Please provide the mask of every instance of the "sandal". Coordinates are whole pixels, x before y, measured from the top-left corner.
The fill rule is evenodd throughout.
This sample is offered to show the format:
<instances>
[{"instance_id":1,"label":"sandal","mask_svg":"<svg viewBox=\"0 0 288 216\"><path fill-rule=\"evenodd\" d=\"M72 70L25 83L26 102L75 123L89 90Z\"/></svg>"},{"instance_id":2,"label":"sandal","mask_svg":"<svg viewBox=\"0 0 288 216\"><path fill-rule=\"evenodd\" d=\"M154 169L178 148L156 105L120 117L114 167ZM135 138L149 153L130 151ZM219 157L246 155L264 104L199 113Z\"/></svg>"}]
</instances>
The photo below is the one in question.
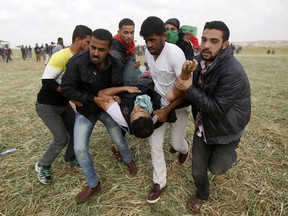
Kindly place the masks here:
<instances>
[{"instance_id":1,"label":"sandal","mask_svg":"<svg viewBox=\"0 0 288 216\"><path fill-rule=\"evenodd\" d=\"M196 195L194 196L187 201L186 207L189 212L194 214L198 214L199 213L202 206L204 202L204 200L202 200L196 197Z\"/></svg>"},{"instance_id":2,"label":"sandal","mask_svg":"<svg viewBox=\"0 0 288 216\"><path fill-rule=\"evenodd\" d=\"M117 150L116 149L114 145L113 145L111 149L114 155L114 156L117 161L122 161L122 157L119 151Z\"/></svg>"}]
</instances>

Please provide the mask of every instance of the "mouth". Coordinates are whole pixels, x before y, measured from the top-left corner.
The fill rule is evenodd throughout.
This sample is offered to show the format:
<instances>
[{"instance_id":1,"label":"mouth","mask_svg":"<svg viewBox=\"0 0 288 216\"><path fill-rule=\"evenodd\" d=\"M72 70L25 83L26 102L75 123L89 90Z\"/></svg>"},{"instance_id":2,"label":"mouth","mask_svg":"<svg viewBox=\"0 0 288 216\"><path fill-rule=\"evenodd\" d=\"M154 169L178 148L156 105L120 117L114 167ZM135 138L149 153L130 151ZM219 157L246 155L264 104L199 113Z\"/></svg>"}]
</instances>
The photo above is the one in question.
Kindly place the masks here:
<instances>
[{"instance_id":1,"label":"mouth","mask_svg":"<svg viewBox=\"0 0 288 216\"><path fill-rule=\"evenodd\" d=\"M211 52L210 51L206 49L207 50L204 49L203 51L202 49L202 53L207 54L211 54Z\"/></svg>"},{"instance_id":2,"label":"mouth","mask_svg":"<svg viewBox=\"0 0 288 216\"><path fill-rule=\"evenodd\" d=\"M151 53L155 52L154 51L154 49L152 48L148 48L148 51Z\"/></svg>"},{"instance_id":3,"label":"mouth","mask_svg":"<svg viewBox=\"0 0 288 216\"><path fill-rule=\"evenodd\" d=\"M96 56L92 56L93 61L97 62L99 59L100 58Z\"/></svg>"}]
</instances>

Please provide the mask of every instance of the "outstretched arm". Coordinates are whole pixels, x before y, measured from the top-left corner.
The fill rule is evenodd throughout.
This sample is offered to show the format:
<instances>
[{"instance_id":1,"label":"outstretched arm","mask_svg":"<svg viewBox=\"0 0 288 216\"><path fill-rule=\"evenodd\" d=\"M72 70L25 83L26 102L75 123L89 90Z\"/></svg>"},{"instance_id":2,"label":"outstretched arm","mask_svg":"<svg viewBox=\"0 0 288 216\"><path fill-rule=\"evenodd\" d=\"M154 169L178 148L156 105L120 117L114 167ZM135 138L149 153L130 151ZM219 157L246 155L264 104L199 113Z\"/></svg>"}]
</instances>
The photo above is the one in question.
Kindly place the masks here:
<instances>
[{"instance_id":1,"label":"outstretched arm","mask_svg":"<svg viewBox=\"0 0 288 216\"><path fill-rule=\"evenodd\" d=\"M113 87L100 90L98 94L99 97L105 97L103 98L113 96L121 92L125 92L126 91L130 93L138 93L142 92L136 87L132 86L122 86L118 87Z\"/></svg>"},{"instance_id":2,"label":"outstretched arm","mask_svg":"<svg viewBox=\"0 0 288 216\"><path fill-rule=\"evenodd\" d=\"M142 92L136 87L130 86L122 86L118 87L114 87L103 89L98 92L98 97L101 98L107 99L110 101L108 102L103 102L100 106L103 110L107 111L110 106L116 101L118 103L122 102L121 101L120 97L119 97L115 94L121 93L119 92L124 92L126 91L130 93L138 93Z\"/></svg>"},{"instance_id":3,"label":"outstretched arm","mask_svg":"<svg viewBox=\"0 0 288 216\"><path fill-rule=\"evenodd\" d=\"M178 76L183 80L190 80L192 76L191 75L192 72L197 68L198 62L195 60L189 61L191 60L186 60L183 65L182 68L181 74ZM171 102L183 94L183 91L182 91L174 86L176 85L173 85L173 86L165 96L167 101Z\"/></svg>"}]
</instances>

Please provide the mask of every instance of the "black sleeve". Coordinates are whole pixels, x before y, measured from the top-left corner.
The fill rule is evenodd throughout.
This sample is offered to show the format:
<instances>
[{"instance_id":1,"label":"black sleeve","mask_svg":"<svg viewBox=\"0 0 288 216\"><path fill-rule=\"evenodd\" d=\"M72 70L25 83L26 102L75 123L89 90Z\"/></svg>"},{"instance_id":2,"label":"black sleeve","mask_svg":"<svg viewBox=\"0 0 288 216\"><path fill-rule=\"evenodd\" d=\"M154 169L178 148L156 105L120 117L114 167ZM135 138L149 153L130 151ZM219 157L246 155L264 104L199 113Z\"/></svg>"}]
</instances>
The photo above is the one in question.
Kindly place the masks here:
<instances>
[{"instance_id":1,"label":"black sleeve","mask_svg":"<svg viewBox=\"0 0 288 216\"><path fill-rule=\"evenodd\" d=\"M95 96L87 94L82 91L81 90L81 78L79 68L77 64L74 59L75 58L70 58L66 66L66 70L62 77L61 86L62 91L64 96L68 98L70 100L75 100L80 102L85 103L88 101L93 101Z\"/></svg>"},{"instance_id":2,"label":"black sleeve","mask_svg":"<svg viewBox=\"0 0 288 216\"><path fill-rule=\"evenodd\" d=\"M56 82L55 79L42 79L42 83L44 87L53 91L56 91L59 86L59 83Z\"/></svg>"}]
</instances>

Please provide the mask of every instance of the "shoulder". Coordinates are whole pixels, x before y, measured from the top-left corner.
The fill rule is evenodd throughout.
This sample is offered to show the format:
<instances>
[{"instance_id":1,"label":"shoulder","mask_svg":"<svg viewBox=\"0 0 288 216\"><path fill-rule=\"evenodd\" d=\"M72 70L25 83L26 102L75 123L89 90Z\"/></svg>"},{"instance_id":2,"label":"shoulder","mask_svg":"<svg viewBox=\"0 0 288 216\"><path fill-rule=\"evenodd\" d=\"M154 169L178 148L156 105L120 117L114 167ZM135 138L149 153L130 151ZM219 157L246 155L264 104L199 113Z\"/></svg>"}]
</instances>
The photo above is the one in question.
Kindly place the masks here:
<instances>
[{"instance_id":1,"label":"shoulder","mask_svg":"<svg viewBox=\"0 0 288 216\"><path fill-rule=\"evenodd\" d=\"M111 63L111 64L113 68L117 68L122 69L122 65L123 65L119 59L115 57L110 54L108 54L107 57Z\"/></svg>"},{"instance_id":2,"label":"shoulder","mask_svg":"<svg viewBox=\"0 0 288 216\"><path fill-rule=\"evenodd\" d=\"M163 50L163 54L168 57L171 61L175 62L176 61L181 61L181 65L186 59L184 53L181 48L180 49L177 45L165 42L165 46Z\"/></svg>"},{"instance_id":3,"label":"shoulder","mask_svg":"<svg viewBox=\"0 0 288 216\"><path fill-rule=\"evenodd\" d=\"M173 55L180 54L180 55L182 54L184 55L182 50L175 44L165 42L165 46L163 50L165 54Z\"/></svg>"}]
</instances>

